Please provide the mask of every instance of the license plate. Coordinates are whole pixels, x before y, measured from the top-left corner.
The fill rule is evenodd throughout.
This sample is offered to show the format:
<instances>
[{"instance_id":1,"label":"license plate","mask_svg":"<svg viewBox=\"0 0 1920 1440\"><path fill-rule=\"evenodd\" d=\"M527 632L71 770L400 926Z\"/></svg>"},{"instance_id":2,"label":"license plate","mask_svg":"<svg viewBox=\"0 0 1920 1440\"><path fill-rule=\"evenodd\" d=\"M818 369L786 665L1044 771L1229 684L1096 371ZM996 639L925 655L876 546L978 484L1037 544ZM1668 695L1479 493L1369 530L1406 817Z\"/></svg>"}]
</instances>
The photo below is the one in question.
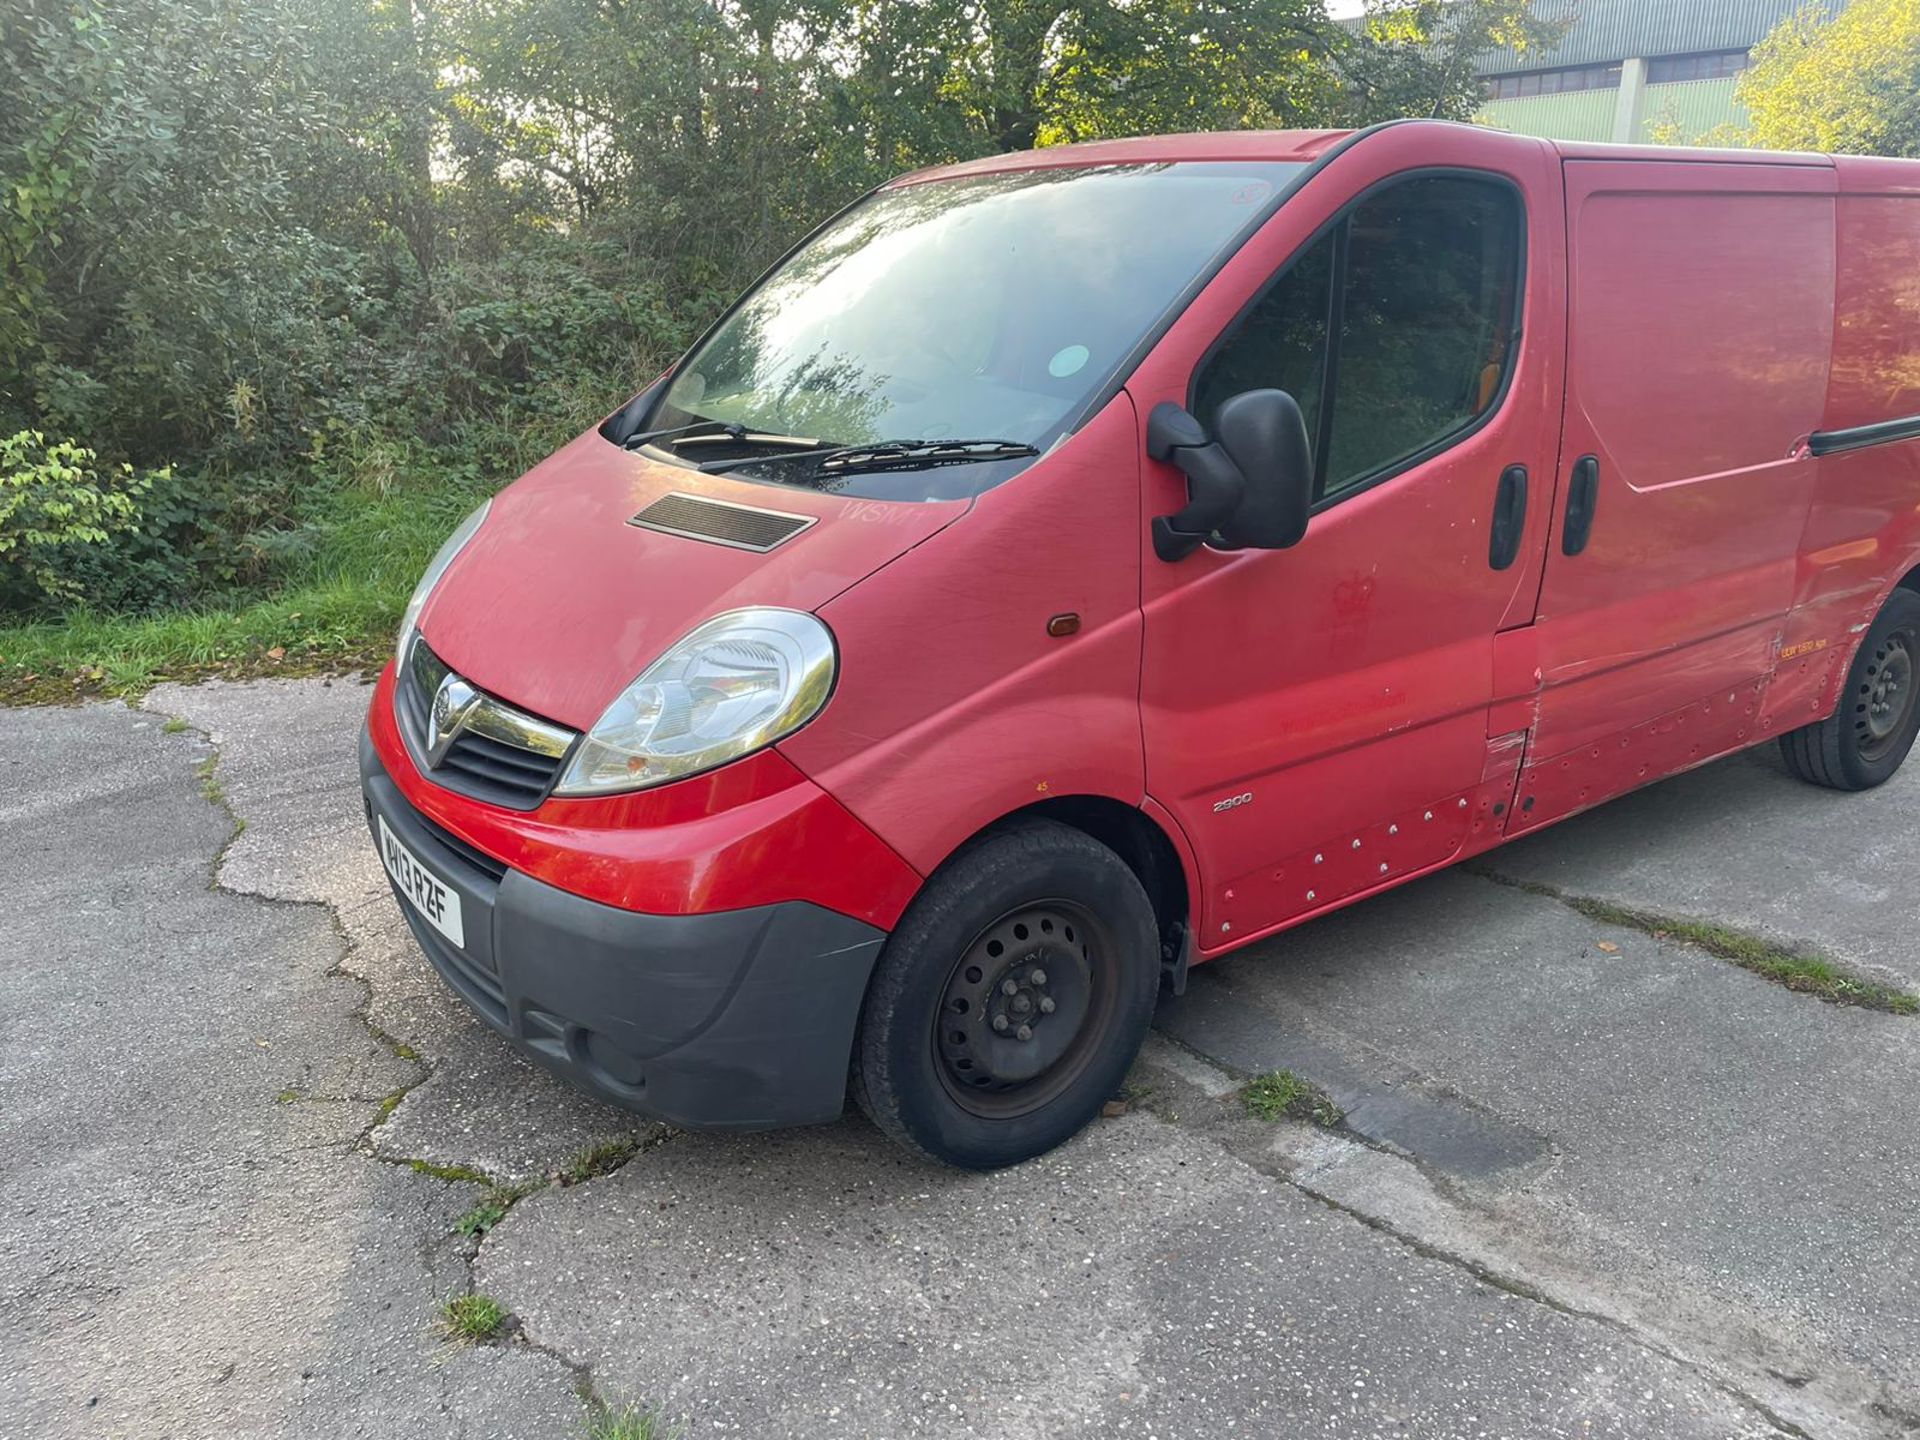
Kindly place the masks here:
<instances>
[{"instance_id":1,"label":"license plate","mask_svg":"<svg viewBox=\"0 0 1920 1440\"><path fill-rule=\"evenodd\" d=\"M415 855L392 834L383 817L377 817L382 859L399 890L416 912L456 947L465 948L460 896L422 864Z\"/></svg>"}]
</instances>

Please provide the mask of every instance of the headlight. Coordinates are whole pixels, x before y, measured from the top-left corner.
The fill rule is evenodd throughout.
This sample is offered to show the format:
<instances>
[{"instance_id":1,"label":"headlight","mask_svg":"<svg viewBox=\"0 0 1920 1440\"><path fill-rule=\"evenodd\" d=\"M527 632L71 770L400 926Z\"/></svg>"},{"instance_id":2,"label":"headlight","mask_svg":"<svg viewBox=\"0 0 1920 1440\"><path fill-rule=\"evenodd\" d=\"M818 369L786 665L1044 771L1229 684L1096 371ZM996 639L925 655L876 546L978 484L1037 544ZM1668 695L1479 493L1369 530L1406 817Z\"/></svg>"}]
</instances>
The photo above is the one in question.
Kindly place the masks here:
<instances>
[{"instance_id":1,"label":"headlight","mask_svg":"<svg viewBox=\"0 0 1920 1440\"><path fill-rule=\"evenodd\" d=\"M413 591L403 614L396 642L397 662L404 665L406 642L414 629L425 602L453 560L477 531L487 516L491 503L491 498L483 502L461 522L436 553Z\"/></svg>"},{"instance_id":2,"label":"headlight","mask_svg":"<svg viewBox=\"0 0 1920 1440\"><path fill-rule=\"evenodd\" d=\"M836 655L831 634L822 622L806 613L772 608L750 608L725 613L701 625L650 666L610 706L579 744L554 794L587 795L644 788L707 770L765 747L802 726L823 708L833 685Z\"/></svg>"}]
</instances>

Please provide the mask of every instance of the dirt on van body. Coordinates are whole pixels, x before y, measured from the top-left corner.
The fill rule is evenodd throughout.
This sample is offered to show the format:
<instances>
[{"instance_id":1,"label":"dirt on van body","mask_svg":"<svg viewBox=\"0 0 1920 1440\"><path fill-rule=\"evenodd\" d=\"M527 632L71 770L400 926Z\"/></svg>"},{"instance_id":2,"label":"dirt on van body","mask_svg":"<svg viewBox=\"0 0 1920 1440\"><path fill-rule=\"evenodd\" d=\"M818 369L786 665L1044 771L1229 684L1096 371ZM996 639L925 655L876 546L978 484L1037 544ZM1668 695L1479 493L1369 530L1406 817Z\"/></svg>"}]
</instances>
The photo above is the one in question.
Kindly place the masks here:
<instances>
[{"instance_id":1,"label":"dirt on van body","mask_svg":"<svg viewBox=\"0 0 1920 1440\"><path fill-rule=\"evenodd\" d=\"M932 1169L891 1148L861 1120L769 1137L677 1135L579 1095L524 1063L447 992L413 948L364 831L353 754L366 688L321 679L161 689L132 708L0 711L0 819L10 922L0 934L0 1098L0 1436L264 1434L578 1436L599 1407L642 1406L700 1436L1856 1436L1908 1434L1920 1415L1920 1132L1906 1120L1920 1085L1920 1018L1822 1003L1689 942L1682 921L1712 925L1920 990L1910 899L1920 769L1865 797L1808 790L1756 755L1695 772L1436 877L1196 972L1188 996L1166 1004L1125 1106L1052 1156L991 1176ZM1325 1122L1249 1114L1240 1086L1284 1069L1327 1096ZM442 1307L468 1293L498 1302L501 1321L479 1343L456 1342ZM1647 919L1609 925L1580 896Z\"/></svg>"}]
</instances>

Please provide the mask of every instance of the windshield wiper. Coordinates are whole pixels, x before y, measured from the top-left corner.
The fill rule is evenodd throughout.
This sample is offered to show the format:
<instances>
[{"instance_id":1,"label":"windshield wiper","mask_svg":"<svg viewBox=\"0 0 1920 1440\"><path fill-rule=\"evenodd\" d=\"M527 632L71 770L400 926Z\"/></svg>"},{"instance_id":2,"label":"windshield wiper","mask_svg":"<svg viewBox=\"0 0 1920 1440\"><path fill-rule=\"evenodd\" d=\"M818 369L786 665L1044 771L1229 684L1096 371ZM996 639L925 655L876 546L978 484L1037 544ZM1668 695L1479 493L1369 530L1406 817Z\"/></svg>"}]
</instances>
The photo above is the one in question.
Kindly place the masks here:
<instances>
[{"instance_id":1,"label":"windshield wiper","mask_svg":"<svg viewBox=\"0 0 1920 1440\"><path fill-rule=\"evenodd\" d=\"M842 474L923 469L937 466L1039 456L1040 451L1030 444L998 439L969 440L898 440L730 460L701 466L705 473L723 473L737 468L803 458L816 459L823 474Z\"/></svg>"},{"instance_id":2,"label":"windshield wiper","mask_svg":"<svg viewBox=\"0 0 1920 1440\"><path fill-rule=\"evenodd\" d=\"M652 430L629 436L622 444L629 451L658 440L681 439L678 448L698 444L764 445L812 450L821 449L825 443L816 438L752 431L739 423L702 418L679 426Z\"/></svg>"}]
</instances>

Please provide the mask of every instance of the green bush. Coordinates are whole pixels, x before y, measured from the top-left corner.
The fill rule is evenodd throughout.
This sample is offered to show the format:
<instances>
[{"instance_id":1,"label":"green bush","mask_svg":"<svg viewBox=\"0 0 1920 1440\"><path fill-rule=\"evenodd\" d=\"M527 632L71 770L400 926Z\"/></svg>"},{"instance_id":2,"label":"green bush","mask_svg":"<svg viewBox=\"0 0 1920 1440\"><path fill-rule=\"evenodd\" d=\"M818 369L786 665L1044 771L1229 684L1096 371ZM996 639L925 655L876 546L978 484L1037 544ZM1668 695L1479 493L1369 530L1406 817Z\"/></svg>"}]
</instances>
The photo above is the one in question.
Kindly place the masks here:
<instances>
[{"instance_id":1,"label":"green bush","mask_svg":"<svg viewBox=\"0 0 1920 1440\"><path fill-rule=\"evenodd\" d=\"M94 451L65 440L48 443L42 432L25 430L0 439L0 605L11 591L59 601L78 598L81 587L63 562L78 549L102 545L139 527L141 499L155 483L171 479L170 469L137 475L131 465L101 466Z\"/></svg>"}]
</instances>

